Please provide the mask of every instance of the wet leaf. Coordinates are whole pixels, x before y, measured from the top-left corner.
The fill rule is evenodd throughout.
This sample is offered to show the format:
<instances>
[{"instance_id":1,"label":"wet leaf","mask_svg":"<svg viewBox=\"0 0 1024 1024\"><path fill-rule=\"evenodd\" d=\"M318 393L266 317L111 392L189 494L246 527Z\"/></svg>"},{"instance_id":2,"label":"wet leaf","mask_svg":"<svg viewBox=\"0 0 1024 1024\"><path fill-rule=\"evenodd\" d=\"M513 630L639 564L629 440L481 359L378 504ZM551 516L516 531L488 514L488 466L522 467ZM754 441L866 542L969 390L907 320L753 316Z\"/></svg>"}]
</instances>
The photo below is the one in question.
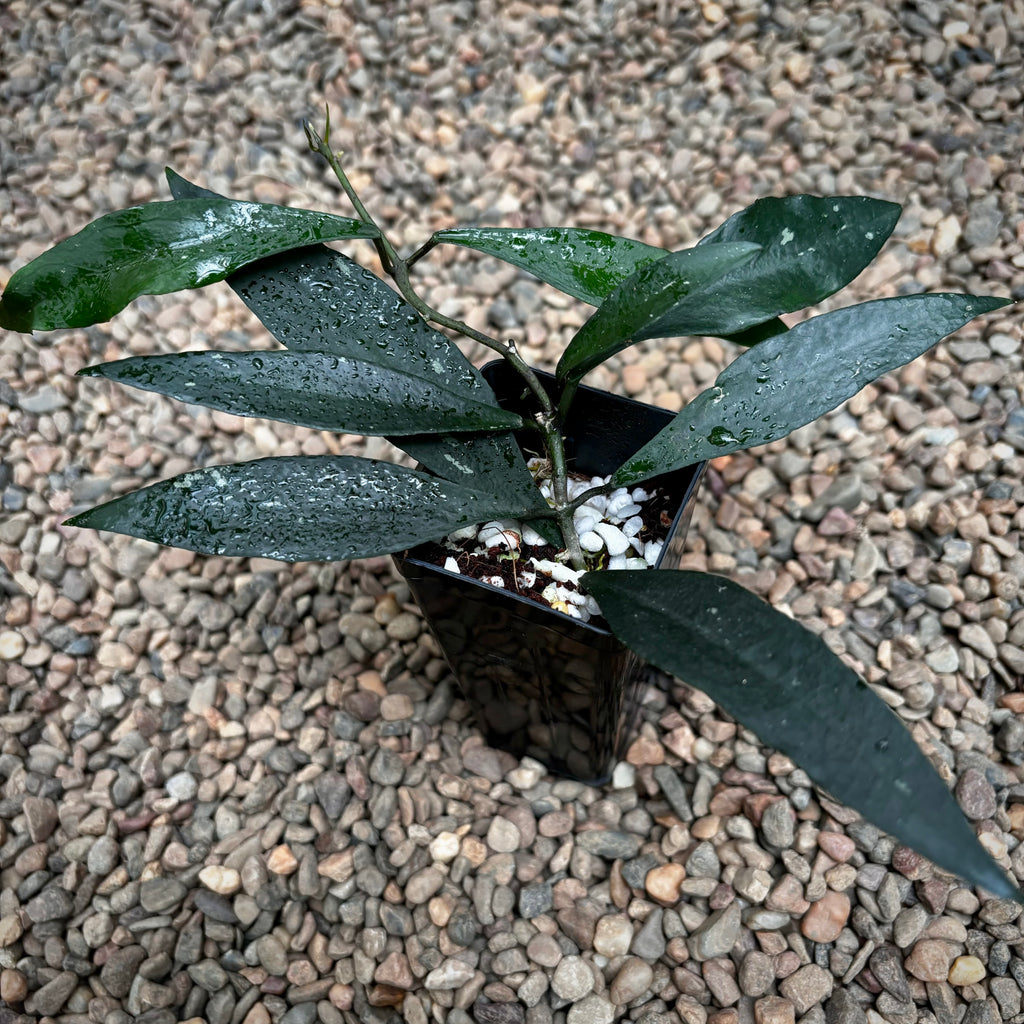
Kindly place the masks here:
<instances>
[{"instance_id":1,"label":"wet leaf","mask_svg":"<svg viewBox=\"0 0 1024 1024\"><path fill-rule=\"evenodd\" d=\"M977 316L1008 304L1006 299L952 294L934 294L876 300L821 315L798 324L784 334L769 338L743 353L718 376L714 386L701 393L612 476L619 486L781 438L841 404L879 376L912 360Z\"/></svg>"},{"instance_id":2,"label":"wet leaf","mask_svg":"<svg viewBox=\"0 0 1024 1024\"><path fill-rule=\"evenodd\" d=\"M111 531L208 554L267 557L287 561L327 561L367 557L400 551L421 542L436 539L460 527L500 517L522 515L530 509L526 504L514 506L495 497L407 468L362 458L342 456L277 457L196 470L127 494L67 520L70 525Z\"/></svg>"},{"instance_id":3,"label":"wet leaf","mask_svg":"<svg viewBox=\"0 0 1024 1024\"><path fill-rule=\"evenodd\" d=\"M998 895L1021 900L1021 895L981 846L946 787L900 720L820 639L733 581L692 571L641 571L588 572L582 584L597 600L614 633L645 660L701 690L766 743L788 755L837 800L859 811L864 817L941 866Z\"/></svg>"},{"instance_id":4,"label":"wet leaf","mask_svg":"<svg viewBox=\"0 0 1024 1024\"><path fill-rule=\"evenodd\" d=\"M598 306L612 290L642 266L662 259L668 252L636 240L585 229L571 228L456 228L435 232L434 240L471 248L526 270L544 282L587 303Z\"/></svg>"},{"instance_id":5,"label":"wet leaf","mask_svg":"<svg viewBox=\"0 0 1024 1024\"><path fill-rule=\"evenodd\" d=\"M102 377L180 400L244 416L260 416L315 429L370 435L407 434L517 429L523 425L520 416L466 397L465 391L449 389L432 374L430 379L368 361L316 352L271 352L254 353L200 352L135 357L83 369L80 375Z\"/></svg>"},{"instance_id":6,"label":"wet leaf","mask_svg":"<svg viewBox=\"0 0 1024 1024\"><path fill-rule=\"evenodd\" d=\"M428 324L394 289L347 257L323 246L313 246L269 257L229 277L228 283L279 341L293 351L315 351L376 361L382 366L436 378L450 388L457 388L477 402L497 405L492 392L479 373L451 340ZM481 491L487 491L515 506L531 499L538 512L548 510L511 434L461 435L433 434L392 438L395 443L433 473ZM209 193L168 170L166 175L175 198Z\"/></svg>"},{"instance_id":7,"label":"wet leaf","mask_svg":"<svg viewBox=\"0 0 1024 1024\"><path fill-rule=\"evenodd\" d=\"M697 247L728 242L754 242L762 247L757 256L708 288L706 297L712 317L707 334L732 334L781 314L812 306L851 282L874 258L897 223L901 209L898 204L866 197L821 197L798 195L780 198L766 196L738 213L698 243Z\"/></svg>"},{"instance_id":8,"label":"wet leaf","mask_svg":"<svg viewBox=\"0 0 1024 1024\"><path fill-rule=\"evenodd\" d=\"M104 215L13 274L0 301L0 327L21 331L87 326L108 320L142 294L162 294L188 288L196 288L221 280L243 265L270 254L319 241L376 236L376 229L361 222L324 213L205 196L180 202L157 202Z\"/></svg>"},{"instance_id":9,"label":"wet leaf","mask_svg":"<svg viewBox=\"0 0 1024 1024\"><path fill-rule=\"evenodd\" d=\"M705 290L733 269L754 258L760 247L753 243L735 242L689 249L667 255L660 261L643 266L614 289L570 342L558 363L557 376L561 382L575 382L614 353L645 338L707 333L713 314L704 301Z\"/></svg>"}]
</instances>

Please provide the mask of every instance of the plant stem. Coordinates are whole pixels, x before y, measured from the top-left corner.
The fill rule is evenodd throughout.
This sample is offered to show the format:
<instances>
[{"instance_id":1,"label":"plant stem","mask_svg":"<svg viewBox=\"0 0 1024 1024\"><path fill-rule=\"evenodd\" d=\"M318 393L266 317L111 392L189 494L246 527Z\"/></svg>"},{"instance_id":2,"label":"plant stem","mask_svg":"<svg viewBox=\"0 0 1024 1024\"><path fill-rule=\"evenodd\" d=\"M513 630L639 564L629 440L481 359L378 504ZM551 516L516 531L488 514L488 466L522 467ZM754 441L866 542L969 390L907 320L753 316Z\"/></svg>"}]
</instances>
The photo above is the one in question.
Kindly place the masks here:
<instances>
[{"instance_id":1,"label":"plant stem","mask_svg":"<svg viewBox=\"0 0 1024 1024\"><path fill-rule=\"evenodd\" d=\"M385 272L391 275L398 259L397 252L359 198L340 162L339 156L319 134L307 120L303 125L310 148L321 155L328 163L356 211L359 220L377 229L377 235L373 240ZM329 112L324 134L329 137L330 123Z\"/></svg>"},{"instance_id":2,"label":"plant stem","mask_svg":"<svg viewBox=\"0 0 1024 1024\"><path fill-rule=\"evenodd\" d=\"M568 477L564 441L558 425L560 418L550 397L532 369L522 358L512 340L504 343L474 328L462 321L447 316L434 309L419 296L412 284L408 269L438 244L433 237L406 259L402 259L360 199L342 166L338 155L329 145L329 111L324 134L326 138L320 136L308 121L303 124L310 148L326 160L348 197L361 221L374 227L378 234L373 240L384 269L393 279L402 295L423 318L473 340L498 353L519 373L540 405L541 411L536 428L529 420L530 426L541 431L551 460L554 507L554 516L562 534L566 549L574 568L585 569L586 565L573 522L573 509L568 500Z\"/></svg>"}]
</instances>

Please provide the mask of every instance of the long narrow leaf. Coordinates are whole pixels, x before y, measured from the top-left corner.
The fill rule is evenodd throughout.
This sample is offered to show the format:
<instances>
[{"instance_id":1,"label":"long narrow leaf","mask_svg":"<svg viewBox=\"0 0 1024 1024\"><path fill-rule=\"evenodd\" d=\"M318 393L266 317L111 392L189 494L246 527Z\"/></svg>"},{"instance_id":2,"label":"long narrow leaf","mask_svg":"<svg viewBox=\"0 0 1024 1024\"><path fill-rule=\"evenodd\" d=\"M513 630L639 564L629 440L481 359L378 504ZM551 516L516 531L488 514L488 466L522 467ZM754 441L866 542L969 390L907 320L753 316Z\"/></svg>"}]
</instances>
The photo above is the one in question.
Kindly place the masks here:
<instances>
[{"instance_id":1,"label":"long narrow leaf","mask_svg":"<svg viewBox=\"0 0 1024 1024\"><path fill-rule=\"evenodd\" d=\"M724 326L711 325L710 334L730 333L764 321L780 313L795 311L814 305L852 281L871 262L896 225L901 209L898 204L866 197L821 197L798 195L781 198L765 197L732 217L699 242L697 246L742 241L755 242L763 248L757 257L708 289L708 305Z\"/></svg>"},{"instance_id":2,"label":"long narrow leaf","mask_svg":"<svg viewBox=\"0 0 1024 1024\"><path fill-rule=\"evenodd\" d=\"M473 400L496 405L492 391L454 343L424 321L412 306L380 279L345 256L321 245L276 255L241 270L227 281L274 336L291 351L316 351L379 362L380 366L436 377L440 384L462 390ZM539 513L548 511L511 433L473 436L446 434L388 437L433 473L474 489L489 492L509 504L532 504ZM167 169L167 178L173 195L179 199L212 194ZM546 519L537 523L553 542L558 537Z\"/></svg>"},{"instance_id":3,"label":"long narrow leaf","mask_svg":"<svg viewBox=\"0 0 1024 1024\"><path fill-rule=\"evenodd\" d=\"M431 379L363 360L317 352L273 352L256 353L200 352L136 357L86 368L80 375L102 377L185 401L244 416L261 416L310 428L368 435L409 434L518 429L523 424L520 416L466 397L465 391L448 388L433 375Z\"/></svg>"},{"instance_id":4,"label":"long narrow leaf","mask_svg":"<svg viewBox=\"0 0 1024 1024\"><path fill-rule=\"evenodd\" d=\"M591 305L599 305L614 288L641 267L664 258L667 251L636 240L586 229L572 228L455 228L435 232L434 240L470 248L526 270L544 282Z\"/></svg>"},{"instance_id":5,"label":"long narrow leaf","mask_svg":"<svg viewBox=\"0 0 1024 1024\"><path fill-rule=\"evenodd\" d=\"M1021 900L1021 895L981 846L943 782L894 713L814 635L734 582L694 571L591 571L582 583L597 600L614 633L644 659L703 691L766 743L786 753L834 797L941 866L998 895Z\"/></svg>"},{"instance_id":6,"label":"long narrow leaf","mask_svg":"<svg viewBox=\"0 0 1024 1024\"><path fill-rule=\"evenodd\" d=\"M193 471L123 496L67 520L70 525L111 531L208 554L267 557L289 561L352 559L390 553L442 536L460 527L494 518L522 515L529 510L525 504L511 505L496 498L408 468L362 458L341 456L274 457Z\"/></svg>"},{"instance_id":7,"label":"long narrow leaf","mask_svg":"<svg viewBox=\"0 0 1024 1024\"><path fill-rule=\"evenodd\" d=\"M700 394L613 475L613 481L621 487L681 467L781 438L833 409L881 375L907 363L977 316L1007 304L1006 299L952 294L934 294L876 300L817 316L744 352L719 375L714 386Z\"/></svg>"},{"instance_id":8,"label":"long narrow leaf","mask_svg":"<svg viewBox=\"0 0 1024 1024\"><path fill-rule=\"evenodd\" d=\"M366 223L313 211L209 197L176 202L158 202L105 215L35 259L12 276L0 302L0 327L24 331L86 326L108 320L142 294L162 294L188 288L197 288L222 279L249 262L274 253L325 240L375 237L377 230Z\"/></svg>"},{"instance_id":9,"label":"long narrow leaf","mask_svg":"<svg viewBox=\"0 0 1024 1024\"><path fill-rule=\"evenodd\" d=\"M558 364L557 375L561 382L574 382L614 353L642 339L663 336L665 324L670 322L669 334L708 334L708 314L701 296L709 285L756 256L760 248L756 243L732 242L689 249L670 254L659 261L642 267L614 289L567 346Z\"/></svg>"}]
</instances>

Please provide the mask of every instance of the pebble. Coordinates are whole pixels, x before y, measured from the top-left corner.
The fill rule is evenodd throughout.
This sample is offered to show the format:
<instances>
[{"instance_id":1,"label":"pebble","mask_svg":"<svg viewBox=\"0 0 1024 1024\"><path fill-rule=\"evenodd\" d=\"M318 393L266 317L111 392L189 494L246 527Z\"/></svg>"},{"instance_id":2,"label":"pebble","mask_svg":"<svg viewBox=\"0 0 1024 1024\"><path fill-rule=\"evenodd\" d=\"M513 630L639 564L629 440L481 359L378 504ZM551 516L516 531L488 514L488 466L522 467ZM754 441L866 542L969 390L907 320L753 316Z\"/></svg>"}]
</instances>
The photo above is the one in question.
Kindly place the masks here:
<instances>
[{"instance_id":1,"label":"pebble","mask_svg":"<svg viewBox=\"0 0 1024 1024\"><path fill-rule=\"evenodd\" d=\"M921 939L916 943L905 961L906 970L916 978L926 982L940 982L946 980L956 953L955 947L950 943L940 939Z\"/></svg>"},{"instance_id":2,"label":"pebble","mask_svg":"<svg viewBox=\"0 0 1024 1024\"><path fill-rule=\"evenodd\" d=\"M820 900L813 903L801 920L801 931L805 937L815 942L828 943L833 942L838 938L850 915L851 905L849 897L844 893L828 891Z\"/></svg>"},{"instance_id":3,"label":"pebble","mask_svg":"<svg viewBox=\"0 0 1024 1024\"><path fill-rule=\"evenodd\" d=\"M986 974L985 965L978 957L961 955L954 960L949 970L947 979L950 985L961 986L977 984L985 978Z\"/></svg>"},{"instance_id":4,"label":"pebble","mask_svg":"<svg viewBox=\"0 0 1024 1024\"><path fill-rule=\"evenodd\" d=\"M697 962L727 955L736 943L740 935L741 921L741 910L738 904L734 902L722 909L714 912L697 928L691 934L686 943L691 955Z\"/></svg>"}]
</instances>

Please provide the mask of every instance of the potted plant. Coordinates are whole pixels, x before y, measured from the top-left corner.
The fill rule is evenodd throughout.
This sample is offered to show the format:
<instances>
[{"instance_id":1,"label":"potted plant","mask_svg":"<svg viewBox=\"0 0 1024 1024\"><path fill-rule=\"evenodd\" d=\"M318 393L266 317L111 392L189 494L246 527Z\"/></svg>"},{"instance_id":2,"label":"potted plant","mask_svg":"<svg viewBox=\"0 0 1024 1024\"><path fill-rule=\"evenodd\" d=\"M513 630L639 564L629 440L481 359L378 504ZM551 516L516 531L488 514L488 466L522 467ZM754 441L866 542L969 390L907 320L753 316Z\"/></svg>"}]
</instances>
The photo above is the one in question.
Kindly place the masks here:
<instances>
[{"instance_id":1,"label":"potted plant","mask_svg":"<svg viewBox=\"0 0 1024 1024\"><path fill-rule=\"evenodd\" d=\"M538 745L563 741L536 731L566 715L584 728L605 729L605 758L613 753L626 708L627 676L637 656L703 690L767 743L787 753L831 794L933 860L994 893L1019 898L1015 886L981 847L950 794L899 720L818 638L729 579L678 569L678 543L706 460L782 438L1006 300L951 293L884 298L814 316L789 328L778 316L814 305L851 281L874 257L896 224L899 206L867 197L759 199L692 247L675 253L591 230L462 228L436 232L420 249L402 258L358 198L329 143L329 121L323 137L307 124L309 145L329 162L356 210L356 218L224 199L167 172L173 199L108 214L14 273L0 301L0 326L21 332L79 327L108 320L134 298L227 280L285 348L274 352L196 352L128 358L80 371L214 408L345 433L385 436L418 463L418 468L349 456L288 457L202 468L122 496L69 519L73 525L119 532L201 552L294 560L334 560L395 553L473 695L474 675L462 662L499 667L516 684L533 658L532 700L551 714L526 725ZM412 282L412 269L438 244L462 245L515 265L597 309L566 347L551 377L527 365L512 342L493 338L429 307ZM635 341L688 334L728 338L741 354L676 416L618 404L581 386L585 373ZM368 239L397 291L324 241ZM502 358L484 377L433 324L482 343ZM590 645L615 666L595 689L592 669L574 670L588 684L571 694L567 667ZM482 583L471 579L444 545L470 559L493 551L495 568ZM517 697L492 692L476 702L512 716ZM551 607L514 598L515 586L538 589ZM540 620L547 650L521 624ZM643 504L658 501L662 537ZM563 667L545 675L544 666L560 657ZM523 450L541 455L529 466Z\"/></svg>"}]
</instances>

